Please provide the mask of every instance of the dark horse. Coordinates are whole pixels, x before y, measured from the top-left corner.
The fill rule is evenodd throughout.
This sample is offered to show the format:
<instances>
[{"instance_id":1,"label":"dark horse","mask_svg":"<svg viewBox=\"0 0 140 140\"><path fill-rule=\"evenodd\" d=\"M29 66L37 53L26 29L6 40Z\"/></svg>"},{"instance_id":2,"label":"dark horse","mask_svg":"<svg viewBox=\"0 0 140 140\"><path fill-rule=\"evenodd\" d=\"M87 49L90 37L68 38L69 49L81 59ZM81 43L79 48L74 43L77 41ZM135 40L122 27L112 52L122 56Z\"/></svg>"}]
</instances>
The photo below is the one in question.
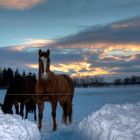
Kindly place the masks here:
<instances>
[{"instance_id":1,"label":"dark horse","mask_svg":"<svg viewBox=\"0 0 140 140\"><path fill-rule=\"evenodd\" d=\"M24 96L22 95L23 93L23 88L24 90L23 84L24 86L24 81L22 77L20 75L16 75L10 84L10 85L5 96L3 106L1 103L1 107L4 113L14 114L13 113L12 108L13 104L15 106L16 114L19 114L22 116L23 102L22 103ZM20 114L19 111L19 107L18 103L20 102L20 103L22 102L21 106L20 104L21 109Z\"/></svg>"},{"instance_id":2,"label":"dark horse","mask_svg":"<svg viewBox=\"0 0 140 140\"><path fill-rule=\"evenodd\" d=\"M34 119L36 122L36 97L35 93L36 85L36 79L30 76L26 76L25 79L25 89L24 94L26 95L25 98L24 102L26 109L26 113L25 117L27 120L28 116L28 112L34 112Z\"/></svg>"},{"instance_id":3,"label":"dark horse","mask_svg":"<svg viewBox=\"0 0 140 140\"><path fill-rule=\"evenodd\" d=\"M25 78L18 74L19 75L16 75L10 84L9 88L8 89L4 99L4 103L2 104L0 104L1 106L2 111L5 113L13 114L12 108L13 104L15 106L16 114L20 114L22 117L23 119L24 113L24 104L26 107L26 119L29 111L35 110L34 111L34 118L36 121L36 110L35 93L35 89L36 81L31 80L31 78L27 77ZM19 109L19 102L20 104L20 112Z\"/></svg>"},{"instance_id":4,"label":"dark horse","mask_svg":"<svg viewBox=\"0 0 140 140\"><path fill-rule=\"evenodd\" d=\"M50 70L50 60L49 56L50 54L50 50L45 51L47 52L43 52L40 50L38 51L39 59L39 74L38 76L39 78L37 82L36 89L37 101L39 112L38 117L39 119L38 126L40 130L42 126L42 120L44 107L44 103L45 101L49 101L51 104L52 109L53 127L54 132L57 128L56 118L56 114L57 102L59 101L60 104L63 110L63 121L66 125L69 121L70 124L72 121L72 101L74 93L74 87L72 79L69 76L65 75L56 75L51 71ZM44 59L45 61L42 60Z\"/></svg>"}]
</instances>

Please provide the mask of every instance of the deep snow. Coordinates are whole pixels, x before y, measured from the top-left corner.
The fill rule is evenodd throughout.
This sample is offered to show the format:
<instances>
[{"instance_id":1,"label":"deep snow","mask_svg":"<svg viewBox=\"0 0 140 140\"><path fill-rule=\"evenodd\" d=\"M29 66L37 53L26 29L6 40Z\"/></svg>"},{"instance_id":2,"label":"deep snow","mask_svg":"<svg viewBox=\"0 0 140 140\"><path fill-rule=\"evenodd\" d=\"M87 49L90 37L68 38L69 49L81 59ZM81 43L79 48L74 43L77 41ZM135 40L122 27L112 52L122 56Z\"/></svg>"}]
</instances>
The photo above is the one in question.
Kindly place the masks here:
<instances>
[{"instance_id":1,"label":"deep snow","mask_svg":"<svg viewBox=\"0 0 140 140\"><path fill-rule=\"evenodd\" d=\"M76 88L75 90L75 94L73 102L73 121L72 125L68 126L61 124L62 110L60 106L58 104L57 113L57 117L58 129L56 132L52 132L52 123L51 112L51 108L49 103L45 103L45 106L42 123L43 121L43 126L41 132L41 139L44 140L59 140L57 139L64 140L78 140L76 139L85 140L91 139L96 140L91 136L93 135L86 136L88 135L85 135L84 131L88 132L89 128L91 131L96 126L92 126L90 124L87 130L88 131L86 131L80 127L79 128L79 124L84 123L83 119L86 118L86 120L90 114L91 119L94 113L97 114L97 112L102 110L103 106L107 104L112 104L109 106L119 105L121 104L125 106L127 103L135 104L139 105L140 99L140 87L108 87L106 88ZM32 112L29 115L29 120L33 121L34 119ZM3 99L4 95L2 93L0 96L0 103ZM115 139L110 139L113 140Z\"/></svg>"},{"instance_id":2,"label":"deep snow","mask_svg":"<svg viewBox=\"0 0 140 140\"><path fill-rule=\"evenodd\" d=\"M137 104L114 105L108 104L104 106L99 110L85 118L84 120L80 122L79 127L80 131L91 140L140 140L140 103L136 103Z\"/></svg>"},{"instance_id":3,"label":"deep snow","mask_svg":"<svg viewBox=\"0 0 140 140\"><path fill-rule=\"evenodd\" d=\"M26 120L24 120L18 115L3 114L3 113L0 109L0 140L40 140L41 138L40 133L36 124L30 121Z\"/></svg>"}]
</instances>

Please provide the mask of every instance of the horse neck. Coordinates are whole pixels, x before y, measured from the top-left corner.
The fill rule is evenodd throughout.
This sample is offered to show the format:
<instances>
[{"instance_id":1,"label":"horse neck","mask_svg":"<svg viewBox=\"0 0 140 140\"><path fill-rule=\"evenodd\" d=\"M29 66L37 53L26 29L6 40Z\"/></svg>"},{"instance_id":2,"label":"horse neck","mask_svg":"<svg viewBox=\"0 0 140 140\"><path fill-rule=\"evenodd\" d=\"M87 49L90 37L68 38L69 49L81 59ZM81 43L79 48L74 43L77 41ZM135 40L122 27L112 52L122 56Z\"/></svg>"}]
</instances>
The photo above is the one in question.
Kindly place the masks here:
<instances>
[{"instance_id":1,"label":"horse neck","mask_svg":"<svg viewBox=\"0 0 140 140\"><path fill-rule=\"evenodd\" d=\"M38 78L41 79L41 71L39 70L38 74Z\"/></svg>"}]
</instances>

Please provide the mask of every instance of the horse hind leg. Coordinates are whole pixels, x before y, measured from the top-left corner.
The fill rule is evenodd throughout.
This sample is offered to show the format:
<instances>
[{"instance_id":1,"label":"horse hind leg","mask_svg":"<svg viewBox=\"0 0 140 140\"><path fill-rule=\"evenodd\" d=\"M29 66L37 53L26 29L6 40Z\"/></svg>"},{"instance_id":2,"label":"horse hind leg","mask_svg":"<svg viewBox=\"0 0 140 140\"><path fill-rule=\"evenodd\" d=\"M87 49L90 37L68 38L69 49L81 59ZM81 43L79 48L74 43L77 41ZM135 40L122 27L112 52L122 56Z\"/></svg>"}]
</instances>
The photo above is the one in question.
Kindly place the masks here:
<instances>
[{"instance_id":1,"label":"horse hind leg","mask_svg":"<svg viewBox=\"0 0 140 140\"><path fill-rule=\"evenodd\" d=\"M71 102L67 102L66 113L66 124L68 125L72 123L72 103Z\"/></svg>"},{"instance_id":2,"label":"horse hind leg","mask_svg":"<svg viewBox=\"0 0 140 140\"><path fill-rule=\"evenodd\" d=\"M57 102L51 102L52 111L53 125L53 131L56 131L57 129L56 116L56 114Z\"/></svg>"}]
</instances>

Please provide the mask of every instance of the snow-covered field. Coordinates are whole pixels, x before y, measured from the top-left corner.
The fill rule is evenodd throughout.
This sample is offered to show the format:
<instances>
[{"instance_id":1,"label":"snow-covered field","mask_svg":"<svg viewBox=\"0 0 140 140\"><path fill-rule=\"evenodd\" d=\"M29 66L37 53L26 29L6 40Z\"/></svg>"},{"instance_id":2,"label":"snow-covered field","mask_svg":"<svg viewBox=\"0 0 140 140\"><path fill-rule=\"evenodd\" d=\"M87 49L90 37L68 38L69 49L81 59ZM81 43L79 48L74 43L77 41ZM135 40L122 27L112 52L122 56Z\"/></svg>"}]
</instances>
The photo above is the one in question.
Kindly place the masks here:
<instances>
[{"instance_id":1,"label":"snow-covered field","mask_svg":"<svg viewBox=\"0 0 140 140\"><path fill-rule=\"evenodd\" d=\"M56 132L52 132L51 109L50 104L46 102L45 107L44 114L42 122L43 122L43 126L41 132L41 140L59 140L57 139L63 140L67 139L68 140L78 140L76 139L85 140L139 140L140 138L140 123L139 125L140 119L140 87L111 87L109 88L76 88L73 103L73 121L72 125L68 126L61 124L62 111L60 106L58 105L57 113L57 117L58 129ZM0 102L2 101L4 96L4 91L0 93ZM29 114L29 120L33 121L33 114Z\"/></svg>"},{"instance_id":2,"label":"snow-covered field","mask_svg":"<svg viewBox=\"0 0 140 140\"><path fill-rule=\"evenodd\" d=\"M104 106L98 111L90 115L81 122L80 121L79 127L80 131L84 133L84 135L88 137L89 139L100 140L140 140L140 103L136 103L137 104L114 105L108 104L107 104Z\"/></svg>"}]
</instances>

